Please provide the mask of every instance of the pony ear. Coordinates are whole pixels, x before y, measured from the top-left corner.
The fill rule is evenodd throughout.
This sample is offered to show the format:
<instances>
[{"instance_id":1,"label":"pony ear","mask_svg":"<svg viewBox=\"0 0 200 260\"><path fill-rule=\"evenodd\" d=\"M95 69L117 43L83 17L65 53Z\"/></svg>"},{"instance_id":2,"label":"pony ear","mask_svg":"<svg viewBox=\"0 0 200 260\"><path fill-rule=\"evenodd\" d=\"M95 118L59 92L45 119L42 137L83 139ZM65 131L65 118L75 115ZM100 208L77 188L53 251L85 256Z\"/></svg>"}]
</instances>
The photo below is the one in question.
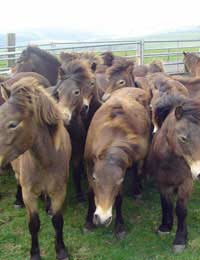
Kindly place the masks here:
<instances>
[{"instance_id":1,"label":"pony ear","mask_svg":"<svg viewBox=\"0 0 200 260\"><path fill-rule=\"evenodd\" d=\"M184 51L183 50L183 55L186 56L188 54Z\"/></svg>"},{"instance_id":2,"label":"pony ear","mask_svg":"<svg viewBox=\"0 0 200 260\"><path fill-rule=\"evenodd\" d=\"M129 72L133 74L134 64L135 63L131 63L127 68L127 72Z\"/></svg>"},{"instance_id":3,"label":"pony ear","mask_svg":"<svg viewBox=\"0 0 200 260\"><path fill-rule=\"evenodd\" d=\"M177 106L175 109L175 116L177 120L180 120L183 114L183 110L182 106Z\"/></svg>"},{"instance_id":4,"label":"pony ear","mask_svg":"<svg viewBox=\"0 0 200 260\"><path fill-rule=\"evenodd\" d=\"M0 87L1 85L1 94L3 98L5 101L8 100L11 94L11 92L6 86L6 84L2 83L1 83Z\"/></svg>"},{"instance_id":5,"label":"pony ear","mask_svg":"<svg viewBox=\"0 0 200 260\"><path fill-rule=\"evenodd\" d=\"M59 76L61 80L64 76L65 74L65 72L62 67L59 67Z\"/></svg>"}]
</instances>

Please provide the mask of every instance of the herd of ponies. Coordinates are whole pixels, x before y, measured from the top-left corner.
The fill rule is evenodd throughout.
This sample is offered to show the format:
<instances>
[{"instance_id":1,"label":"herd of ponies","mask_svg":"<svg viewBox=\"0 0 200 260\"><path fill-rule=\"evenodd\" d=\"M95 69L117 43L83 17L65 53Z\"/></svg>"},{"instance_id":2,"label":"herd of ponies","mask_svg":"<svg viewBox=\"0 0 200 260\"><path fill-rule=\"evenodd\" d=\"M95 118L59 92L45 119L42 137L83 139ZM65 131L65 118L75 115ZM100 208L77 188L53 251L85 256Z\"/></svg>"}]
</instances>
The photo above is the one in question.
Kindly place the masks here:
<instances>
[{"instance_id":1,"label":"herd of ponies","mask_svg":"<svg viewBox=\"0 0 200 260\"><path fill-rule=\"evenodd\" d=\"M92 53L61 53L59 58L36 46L28 46L21 54L11 72L9 76L0 77L1 86L0 107L0 165L3 170L11 166L15 174L17 182L17 190L14 206L20 208L25 206L28 214L28 225L31 238L30 260L41 260L38 236L40 228L40 222L37 204L39 197L43 200L46 211L51 217L53 226L55 230L55 248L57 260L66 260L70 258L63 239L63 207L67 192L67 186L70 164L76 195L76 202L83 202L88 195L88 209L85 221L84 231L89 233L96 226L109 226L113 218L113 207L116 211L114 232L117 239L122 239L126 233L122 208L122 191L123 183L127 170L132 173L132 194L135 199L140 199L142 192L142 181L145 175L154 177L159 191L162 214L161 223L157 230L157 234L165 234L171 232L174 221L174 206L177 220L177 228L173 244L173 251L180 253L185 249L187 242L187 227L186 223L187 205L193 189L193 183L195 179L200 179L200 57L194 53L183 53L185 69L187 76L173 75L167 74L161 61L154 61L147 65L140 65L123 57L116 56L111 52L106 52L99 55ZM86 173L88 181L87 191L82 188L82 178ZM176 200L174 205L174 195Z\"/></svg>"}]
</instances>

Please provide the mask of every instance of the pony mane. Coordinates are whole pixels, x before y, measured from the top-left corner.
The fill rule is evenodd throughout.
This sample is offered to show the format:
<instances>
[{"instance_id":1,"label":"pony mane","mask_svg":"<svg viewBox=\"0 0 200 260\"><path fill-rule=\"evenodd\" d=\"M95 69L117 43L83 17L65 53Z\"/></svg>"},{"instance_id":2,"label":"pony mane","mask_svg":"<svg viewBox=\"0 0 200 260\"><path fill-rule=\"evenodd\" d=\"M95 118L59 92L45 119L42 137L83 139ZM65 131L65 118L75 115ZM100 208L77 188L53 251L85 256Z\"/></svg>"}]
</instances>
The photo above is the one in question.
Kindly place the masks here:
<instances>
[{"instance_id":1,"label":"pony mane","mask_svg":"<svg viewBox=\"0 0 200 260\"><path fill-rule=\"evenodd\" d=\"M125 60L121 60L120 58L120 60L115 62L107 71L107 73L108 77L112 77L113 76L121 73L125 71L130 67L134 68L132 67L134 67L134 63L130 61Z\"/></svg>"},{"instance_id":2,"label":"pony mane","mask_svg":"<svg viewBox=\"0 0 200 260\"><path fill-rule=\"evenodd\" d=\"M198 100L190 99L186 99L184 103L181 105L182 109L182 117L185 118L186 118L190 121L194 123L199 124L200 122L200 101Z\"/></svg>"},{"instance_id":3,"label":"pony mane","mask_svg":"<svg viewBox=\"0 0 200 260\"><path fill-rule=\"evenodd\" d=\"M82 81L91 80L93 77L93 75L89 66L90 65L85 62L81 60L77 59L69 62L64 62L61 67L64 73L64 76L68 76L68 77L73 79L79 84L83 83L82 82Z\"/></svg>"},{"instance_id":4,"label":"pony mane","mask_svg":"<svg viewBox=\"0 0 200 260\"><path fill-rule=\"evenodd\" d=\"M149 65L149 72L153 73L158 72L164 72L164 67L162 61L158 60L156 60L152 61Z\"/></svg>"},{"instance_id":5,"label":"pony mane","mask_svg":"<svg viewBox=\"0 0 200 260\"><path fill-rule=\"evenodd\" d=\"M34 54L49 62L52 66L56 66L56 67L60 65L60 63L56 57L48 52L39 48L39 47L31 45L30 45L24 50L23 51L19 58L18 62L24 60L22 59L27 59L32 54Z\"/></svg>"},{"instance_id":6,"label":"pony mane","mask_svg":"<svg viewBox=\"0 0 200 260\"><path fill-rule=\"evenodd\" d=\"M191 63L195 63L199 61L200 59L200 57L197 55L199 54L188 52L184 54L186 59L188 58L188 60L189 58Z\"/></svg>"},{"instance_id":7,"label":"pony mane","mask_svg":"<svg viewBox=\"0 0 200 260\"><path fill-rule=\"evenodd\" d=\"M49 132L53 139L54 144L56 149L60 148L62 144L62 140L60 140L60 132L63 126L63 116L62 112L56 102L44 88L43 86L38 83L38 80L31 76L29 77L23 78L19 80L11 86L11 95L8 101L25 110L28 110L33 113L33 116L37 124L41 126L43 125L47 125Z\"/></svg>"},{"instance_id":8,"label":"pony mane","mask_svg":"<svg viewBox=\"0 0 200 260\"><path fill-rule=\"evenodd\" d=\"M160 128L162 124L168 115L176 106L181 105L183 104L186 99L181 95L163 95L159 100L155 106L155 119L157 123L159 128Z\"/></svg>"},{"instance_id":9,"label":"pony mane","mask_svg":"<svg viewBox=\"0 0 200 260\"><path fill-rule=\"evenodd\" d=\"M100 56L93 52L85 52L80 54L80 59L81 59L88 61L90 64L95 63L97 65L99 65L103 63L102 58Z\"/></svg>"},{"instance_id":10,"label":"pony mane","mask_svg":"<svg viewBox=\"0 0 200 260\"><path fill-rule=\"evenodd\" d=\"M109 67L112 66L114 60L114 56L112 52L107 51L107 52L102 53L101 56L104 62L104 66L105 65Z\"/></svg>"},{"instance_id":11,"label":"pony mane","mask_svg":"<svg viewBox=\"0 0 200 260\"><path fill-rule=\"evenodd\" d=\"M69 62L80 57L80 54L78 53L73 52L75 53L63 52L61 52L60 55L60 60L63 62Z\"/></svg>"}]
</instances>

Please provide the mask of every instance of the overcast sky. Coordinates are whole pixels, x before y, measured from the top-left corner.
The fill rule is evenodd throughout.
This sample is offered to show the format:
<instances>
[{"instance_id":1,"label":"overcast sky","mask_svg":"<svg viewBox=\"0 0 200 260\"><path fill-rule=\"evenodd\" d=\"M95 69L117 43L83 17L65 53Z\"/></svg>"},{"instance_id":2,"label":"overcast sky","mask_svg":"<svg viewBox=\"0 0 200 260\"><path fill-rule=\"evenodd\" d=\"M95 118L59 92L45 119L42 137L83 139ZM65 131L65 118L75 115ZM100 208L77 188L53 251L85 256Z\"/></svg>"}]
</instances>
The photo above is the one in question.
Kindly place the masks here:
<instances>
[{"instance_id":1,"label":"overcast sky","mask_svg":"<svg viewBox=\"0 0 200 260\"><path fill-rule=\"evenodd\" d=\"M200 25L200 5L199 0L191 0L187 1L179 0L136 0L78 0L30 0L5 1L1 1L0 26L0 33L8 32L30 28L44 27L53 28L63 27L71 30L75 29L84 31L95 32L101 34L108 34L126 36L136 36L168 30L173 30L180 27Z\"/></svg>"}]
</instances>

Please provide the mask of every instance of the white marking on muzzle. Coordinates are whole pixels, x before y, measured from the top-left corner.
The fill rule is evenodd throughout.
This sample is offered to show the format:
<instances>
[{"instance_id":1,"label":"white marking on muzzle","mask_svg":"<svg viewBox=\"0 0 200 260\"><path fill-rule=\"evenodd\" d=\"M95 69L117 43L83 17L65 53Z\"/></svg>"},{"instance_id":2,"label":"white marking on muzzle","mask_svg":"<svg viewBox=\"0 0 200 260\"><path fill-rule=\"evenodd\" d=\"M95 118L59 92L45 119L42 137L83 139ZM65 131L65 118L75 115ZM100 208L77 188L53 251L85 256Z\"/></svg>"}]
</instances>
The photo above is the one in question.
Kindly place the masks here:
<instances>
[{"instance_id":1,"label":"white marking on muzzle","mask_svg":"<svg viewBox=\"0 0 200 260\"><path fill-rule=\"evenodd\" d=\"M108 93L109 94L105 93L102 97L102 101L106 102L105 101L112 95Z\"/></svg>"},{"instance_id":2,"label":"white marking on muzzle","mask_svg":"<svg viewBox=\"0 0 200 260\"><path fill-rule=\"evenodd\" d=\"M69 124L70 121L72 116L72 112L68 109L70 108L63 108L62 111L65 118L64 119L68 121Z\"/></svg>"},{"instance_id":3,"label":"white marking on muzzle","mask_svg":"<svg viewBox=\"0 0 200 260\"><path fill-rule=\"evenodd\" d=\"M200 160L190 163L190 167L192 174L193 179L198 179L198 178L200 175Z\"/></svg>"},{"instance_id":4,"label":"white marking on muzzle","mask_svg":"<svg viewBox=\"0 0 200 260\"><path fill-rule=\"evenodd\" d=\"M158 131L158 127L155 125L154 126L153 133L156 133Z\"/></svg>"},{"instance_id":5,"label":"white marking on muzzle","mask_svg":"<svg viewBox=\"0 0 200 260\"><path fill-rule=\"evenodd\" d=\"M108 219L112 217L112 207L111 207L107 210L106 211L104 210L99 206L97 206L96 209L95 213L93 214L96 215L94 214L98 215L101 223L99 223L103 225ZM107 226L109 226L111 222L106 225Z\"/></svg>"},{"instance_id":6,"label":"white marking on muzzle","mask_svg":"<svg viewBox=\"0 0 200 260\"><path fill-rule=\"evenodd\" d=\"M83 105L88 106L89 108L89 103L88 99L84 98L83 99Z\"/></svg>"}]
</instances>

